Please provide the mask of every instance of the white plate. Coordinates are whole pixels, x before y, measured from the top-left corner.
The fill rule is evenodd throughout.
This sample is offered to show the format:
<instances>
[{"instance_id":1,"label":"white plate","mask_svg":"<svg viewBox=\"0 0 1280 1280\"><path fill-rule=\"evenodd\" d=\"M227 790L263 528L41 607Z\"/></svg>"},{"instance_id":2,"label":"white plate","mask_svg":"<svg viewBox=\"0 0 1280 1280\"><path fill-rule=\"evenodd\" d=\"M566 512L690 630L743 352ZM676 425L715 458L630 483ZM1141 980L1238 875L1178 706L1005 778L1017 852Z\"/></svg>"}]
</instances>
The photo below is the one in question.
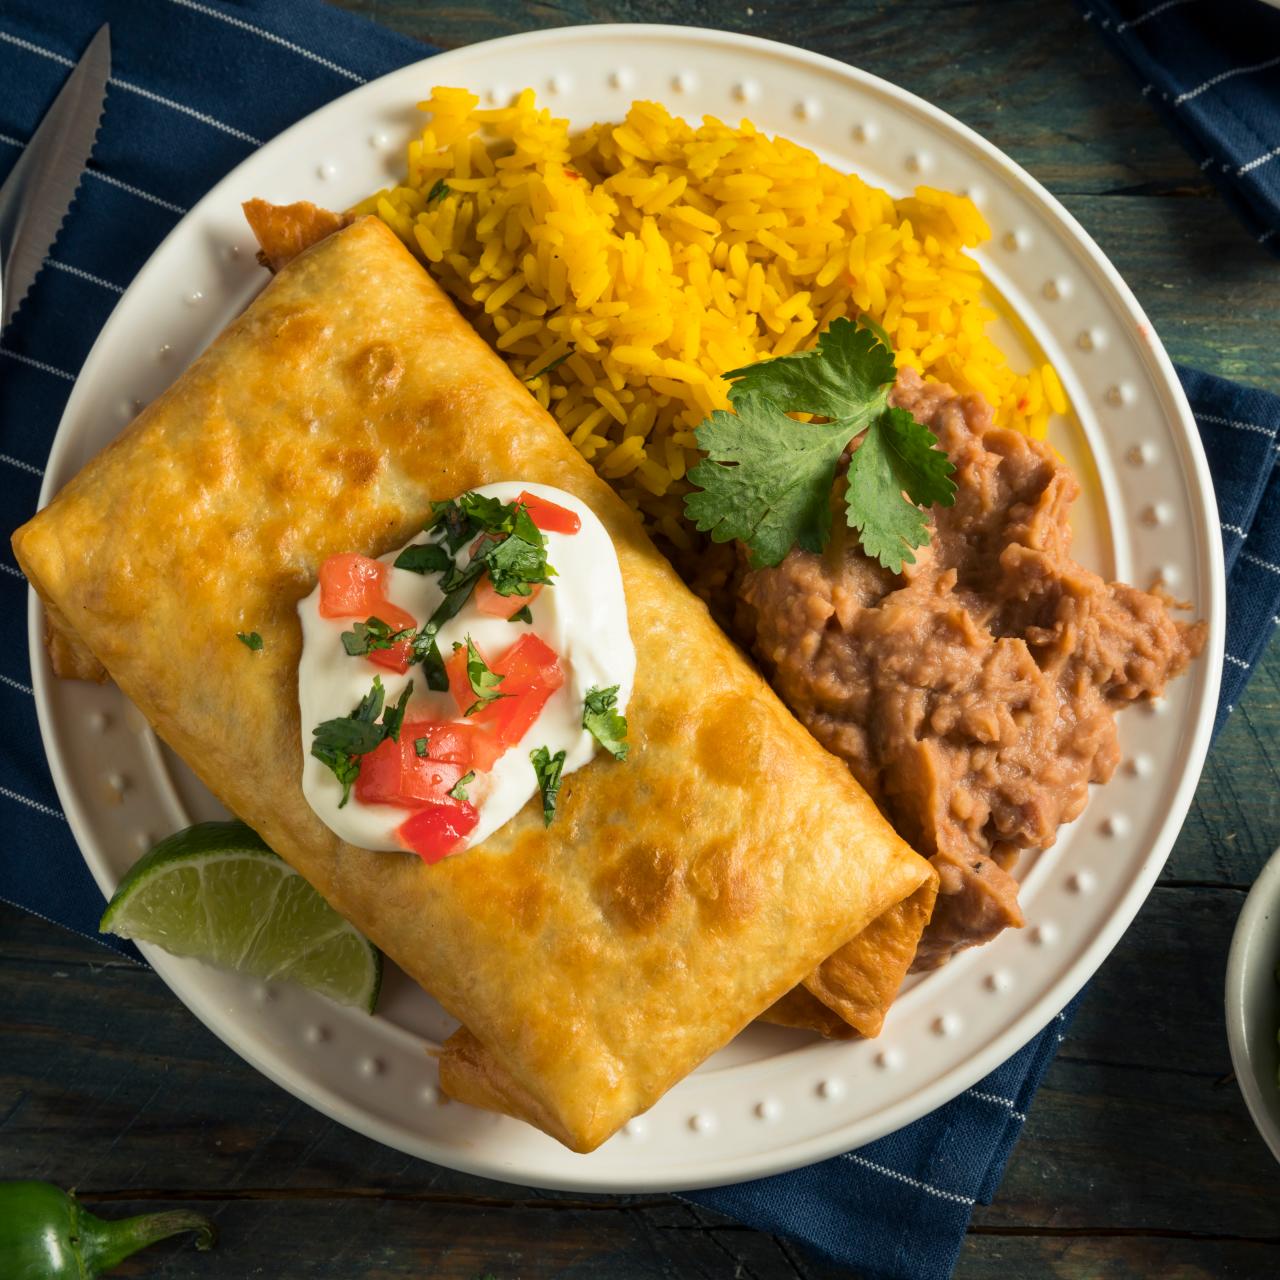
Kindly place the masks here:
<instances>
[{"instance_id":1,"label":"white plate","mask_svg":"<svg viewBox=\"0 0 1280 1280\"><path fill-rule=\"evenodd\" d=\"M577 123L618 118L633 98L659 98L680 114L753 118L899 194L921 181L972 194L995 231L982 265L1058 369L1079 416L1054 437L1086 484L1076 523L1081 558L1101 571L1144 585L1158 574L1211 625L1208 651L1162 703L1122 718L1126 764L1049 854L1025 858L1019 870L1028 925L909 985L876 1042L826 1044L778 1028L752 1027L592 1156L577 1156L521 1123L438 1101L430 1049L451 1029L447 1017L399 973L389 975L377 1019L340 1010L300 990L272 990L148 948L149 960L190 1009L247 1061L326 1114L387 1144L448 1166L544 1187L621 1191L690 1188L762 1176L847 1150L902 1126L969 1087L1042 1028L1098 967L1144 900L1185 816L1208 744L1222 660L1224 601L1220 538L1211 484L1194 423L1166 355L1129 291L1092 241L1051 196L996 149L937 109L881 80L814 54L742 36L665 26L591 26L516 36L443 54L364 86L301 122L246 160L188 214L135 279L100 336L71 395L46 471L44 502L197 354L264 282L238 204L252 196L344 206L397 176L404 142L421 123L413 105L435 84L466 85L492 103L531 82L545 101ZM51 679L33 606L30 647L41 726L59 794L91 871L106 894L151 840L219 809L114 689Z\"/></svg>"}]
</instances>

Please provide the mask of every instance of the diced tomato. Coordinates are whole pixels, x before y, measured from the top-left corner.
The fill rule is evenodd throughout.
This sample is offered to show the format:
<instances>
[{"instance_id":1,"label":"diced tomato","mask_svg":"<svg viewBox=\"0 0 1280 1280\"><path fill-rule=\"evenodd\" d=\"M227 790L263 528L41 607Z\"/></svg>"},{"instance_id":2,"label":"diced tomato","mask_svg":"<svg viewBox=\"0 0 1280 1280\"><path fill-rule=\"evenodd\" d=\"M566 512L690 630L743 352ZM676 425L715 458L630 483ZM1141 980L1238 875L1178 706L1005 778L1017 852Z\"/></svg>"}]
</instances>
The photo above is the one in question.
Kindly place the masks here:
<instances>
[{"instance_id":1,"label":"diced tomato","mask_svg":"<svg viewBox=\"0 0 1280 1280\"><path fill-rule=\"evenodd\" d=\"M499 690L508 695L493 702L469 719L493 733L505 747L515 747L534 724L552 693L563 685L565 677L555 652L538 637L531 633L523 636L499 659L490 665L494 671L505 676Z\"/></svg>"},{"instance_id":2,"label":"diced tomato","mask_svg":"<svg viewBox=\"0 0 1280 1280\"><path fill-rule=\"evenodd\" d=\"M409 612L391 603L385 596L387 565L354 552L329 556L320 569L321 596L319 610L321 616L335 618L351 617L365 619L376 617L393 630L416 629L417 621ZM367 656L373 664L402 674L409 669L411 650L406 640L388 649L371 651Z\"/></svg>"},{"instance_id":3,"label":"diced tomato","mask_svg":"<svg viewBox=\"0 0 1280 1280\"><path fill-rule=\"evenodd\" d=\"M417 621L412 614L384 598L378 602L369 616L375 617L386 623L394 631L417 628Z\"/></svg>"},{"instance_id":4,"label":"diced tomato","mask_svg":"<svg viewBox=\"0 0 1280 1280\"><path fill-rule=\"evenodd\" d=\"M555 532L565 534L574 534L580 531L581 525L580 517L574 512L562 506L524 491L519 495L517 502L525 508L535 526L543 532Z\"/></svg>"},{"instance_id":5,"label":"diced tomato","mask_svg":"<svg viewBox=\"0 0 1280 1280\"><path fill-rule=\"evenodd\" d=\"M423 726L429 741L428 753L435 759L457 763L465 769L473 769L479 772L488 772L505 751L505 746L487 729L466 721Z\"/></svg>"},{"instance_id":6,"label":"diced tomato","mask_svg":"<svg viewBox=\"0 0 1280 1280\"><path fill-rule=\"evenodd\" d=\"M461 763L436 760L430 756L418 757L410 739L401 742L402 771L401 775L400 802L412 807L423 804L442 802L450 798L446 795L469 769Z\"/></svg>"},{"instance_id":7,"label":"diced tomato","mask_svg":"<svg viewBox=\"0 0 1280 1280\"><path fill-rule=\"evenodd\" d=\"M398 835L407 848L421 856L426 863L433 864L453 853L478 823L478 811L468 802L449 802L441 804L430 804L413 815L398 828Z\"/></svg>"},{"instance_id":8,"label":"diced tomato","mask_svg":"<svg viewBox=\"0 0 1280 1280\"><path fill-rule=\"evenodd\" d=\"M530 632L521 636L490 668L505 677L500 689L504 692L513 692L530 688L536 685L546 685L551 692L564 684L564 675L559 665L558 655L538 636Z\"/></svg>"},{"instance_id":9,"label":"diced tomato","mask_svg":"<svg viewBox=\"0 0 1280 1280\"><path fill-rule=\"evenodd\" d=\"M541 591L543 584L532 584L531 593L523 596L519 595L504 596L499 594L492 585L489 574L485 571L475 585L473 600L480 613L509 620L520 608L531 603Z\"/></svg>"},{"instance_id":10,"label":"diced tomato","mask_svg":"<svg viewBox=\"0 0 1280 1280\"><path fill-rule=\"evenodd\" d=\"M465 646L456 650L446 659L445 664L450 689L460 714L465 714L466 710L475 703L477 699L471 687L466 670L467 652Z\"/></svg>"},{"instance_id":11,"label":"diced tomato","mask_svg":"<svg viewBox=\"0 0 1280 1280\"><path fill-rule=\"evenodd\" d=\"M345 553L329 556L321 567L319 576L321 588L319 612L325 617L370 617L376 612L376 606L384 602L384 588L387 569L381 562L356 553Z\"/></svg>"},{"instance_id":12,"label":"diced tomato","mask_svg":"<svg viewBox=\"0 0 1280 1280\"><path fill-rule=\"evenodd\" d=\"M401 641L387 649L373 650L366 655L369 661L376 665L401 674L407 673L410 665L411 647L408 641Z\"/></svg>"},{"instance_id":13,"label":"diced tomato","mask_svg":"<svg viewBox=\"0 0 1280 1280\"><path fill-rule=\"evenodd\" d=\"M360 758L360 768L355 787L356 800L366 804L399 804L402 770L402 756L400 744L387 739L374 750ZM405 725L402 729L402 738L405 730Z\"/></svg>"},{"instance_id":14,"label":"diced tomato","mask_svg":"<svg viewBox=\"0 0 1280 1280\"><path fill-rule=\"evenodd\" d=\"M563 685L565 678L556 653L533 633L526 633L499 658L489 663L490 669L504 677L497 691L502 695L467 719L467 723L489 730L505 748L516 745L536 720L552 693ZM458 649L446 662L451 691L460 711L463 715L478 700L467 677L465 649Z\"/></svg>"},{"instance_id":15,"label":"diced tomato","mask_svg":"<svg viewBox=\"0 0 1280 1280\"><path fill-rule=\"evenodd\" d=\"M410 641L405 639L388 648L371 650L367 655L369 662L401 674L408 672L412 652ZM415 630L418 623L412 614L383 599L376 606L371 616L383 621L394 631Z\"/></svg>"},{"instance_id":16,"label":"diced tomato","mask_svg":"<svg viewBox=\"0 0 1280 1280\"><path fill-rule=\"evenodd\" d=\"M540 684L493 702L473 718L482 722L506 748L516 746L534 724L555 689Z\"/></svg>"},{"instance_id":17,"label":"diced tomato","mask_svg":"<svg viewBox=\"0 0 1280 1280\"><path fill-rule=\"evenodd\" d=\"M355 789L357 801L367 804L388 804L414 808L449 800L447 793L471 767L466 760L444 760L435 758L429 747L427 757L418 756L414 743L424 735L431 741L439 727L429 721L406 722L402 727L398 743L387 738L374 750L363 757Z\"/></svg>"}]
</instances>

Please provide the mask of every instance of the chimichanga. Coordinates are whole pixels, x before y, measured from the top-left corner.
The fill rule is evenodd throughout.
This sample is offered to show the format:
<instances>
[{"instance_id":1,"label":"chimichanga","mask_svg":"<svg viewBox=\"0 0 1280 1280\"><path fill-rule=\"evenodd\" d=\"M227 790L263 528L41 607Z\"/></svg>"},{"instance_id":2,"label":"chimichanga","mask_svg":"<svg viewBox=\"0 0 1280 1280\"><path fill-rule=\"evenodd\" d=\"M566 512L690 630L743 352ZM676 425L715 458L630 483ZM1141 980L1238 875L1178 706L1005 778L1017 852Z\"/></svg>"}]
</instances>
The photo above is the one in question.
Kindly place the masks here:
<instances>
[{"instance_id":1,"label":"chimichanga","mask_svg":"<svg viewBox=\"0 0 1280 1280\"><path fill-rule=\"evenodd\" d=\"M802 729L679 581L627 509L389 231L374 219L360 219L291 262L194 365L13 538L17 558L59 625L73 634L213 791L466 1027L523 1097L532 1120L576 1150L592 1150L882 913L933 880L933 871L894 832L843 767ZM478 846L429 867L411 854L372 852L342 843L314 814L301 792L302 743L296 683L301 639L297 610L327 556L352 550L375 556L409 540L436 501L499 479L552 484L583 500L601 519L618 551L637 663L627 762L598 759L565 779L556 821L548 828L536 802ZM257 630L264 646L253 654L236 637Z\"/></svg>"},{"instance_id":2,"label":"chimichanga","mask_svg":"<svg viewBox=\"0 0 1280 1280\"><path fill-rule=\"evenodd\" d=\"M854 1033L869 1037L878 1036L886 1014L906 974L936 899L937 884L931 879L907 899L883 913L805 979L804 987L788 993L761 1015L761 1020L812 1030L830 1038L846 1038ZM258 259L275 272L303 251L348 223L351 216L338 214L305 201L279 206L257 198L244 203L244 212L262 248ZM460 1091L465 1091L460 1066L451 1073ZM469 1044L467 1062L475 1061L478 1048ZM477 1098L470 1099L477 1105L488 1105Z\"/></svg>"}]
</instances>

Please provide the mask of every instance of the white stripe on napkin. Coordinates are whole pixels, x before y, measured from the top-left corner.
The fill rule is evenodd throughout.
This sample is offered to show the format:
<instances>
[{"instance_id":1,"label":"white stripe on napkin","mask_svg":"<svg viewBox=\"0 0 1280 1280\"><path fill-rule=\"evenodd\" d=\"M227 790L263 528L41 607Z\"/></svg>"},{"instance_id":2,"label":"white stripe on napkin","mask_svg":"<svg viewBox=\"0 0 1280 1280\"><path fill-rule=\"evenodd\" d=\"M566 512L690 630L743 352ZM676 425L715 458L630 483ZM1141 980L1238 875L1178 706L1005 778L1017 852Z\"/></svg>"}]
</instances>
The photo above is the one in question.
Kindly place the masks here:
<instances>
[{"instance_id":1,"label":"white stripe on napkin","mask_svg":"<svg viewBox=\"0 0 1280 1280\"><path fill-rule=\"evenodd\" d=\"M1280 574L1280 565L1268 560L1263 559L1250 553L1241 551L1241 558L1251 562L1273 573Z\"/></svg>"},{"instance_id":2,"label":"white stripe on napkin","mask_svg":"<svg viewBox=\"0 0 1280 1280\"><path fill-rule=\"evenodd\" d=\"M365 78L334 62L278 35L194 0L169 0L174 4L222 21L238 28L252 33L263 39L279 45L332 71L358 84L367 83Z\"/></svg>"},{"instance_id":3,"label":"white stripe on napkin","mask_svg":"<svg viewBox=\"0 0 1280 1280\"><path fill-rule=\"evenodd\" d=\"M1157 5L1152 9L1130 20L1120 23L1115 29L1116 34L1138 26L1155 17L1167 10L1190 2L1190 0L1164 0L1164 2Z\"/></svg>"},{"instance_id":4,"label":"white stripe on napkin","mask_svg":"<svg viewBox=\"0 0 1280 1280\"><path fill-rule=\"evenodd\" d=\"M1027 1119L1026 1114L1018 1110L1014 1100L998 1095L980 1091L974 1087L966 1091L971 1096L979 1100L1003 1107L1009 1112L1011 1116L1023 1122Z\"/></svg>"},{"instance_id":5,"label":"white stripe on napkin","mask_svg":"<svg viewBox=\"0 0 1280 1280\"><path fill-rule=\"evenodd\" d=\"M936 1187L886 1166L872 1161L855 1152L848 1152L843 1158L890 1178L901 1182L932 1195L971 1207L976 1204L976 1199Z\"/></svg>"},{"instance_id":6,"label":"white stripe on napkin","mask_svg":"<svg viewBox=\"0 0 1280 1280\"><path fill-rule=\"evenodd\" d=\"M65 815L59 811L38 801L22 795L3 786L0 786L0 794L10 799L28 806L42 813L65 822Z\"/></svg>"},{"instance_id":7,"label":"white stripe on napkin","mask_svg":"<svg viewBox=\"0 0 1280 1280\"><path fill-rule=\"evenodd\" d=\"M123 294L124 288L83 269L47 256L42 264L62 271L95 284L117 294Z\"/></svg>"},{"instance_id":8,"label":"white stripe on napkin","mask_svg":"<svg viewBox=\"0 0 1280 1280\"><path fill-rule=\"evenodd\" d=\"M86 167L85 174L180 215L187 213L185 207L163 199L101 171ZM0 143L6 143L22 151L27 146L27 142L0 132Z\"/></svg>"},{"instance_id":9,"label":"white stripe on napkin","mask_svg":"<svg viewBox=\"0 0 1280 1280\"><path fill-rule=\"evenodd\" d=\"M1179 106L1220 83L1240 75L1267 69L1280 63L1280 54L1263 62L1221 72L1209 78L1196 87L1177 96L1172 102L1172 106Z\"/></svg>"},{"instance_id":10,"label":"white stripe on napkin","mask_svg":"<svg viewBox=\"0 0 1280 1280\"><path fill-rule=\"evenodd\" d=\"M4 347L0 346L0 354L14 360L71 382L75 382L75 375L49 364L21 354Z\"/></svg>"},{"instance_id":11,"label":"white stripe on napkin","mask_svg":"<svg viewBox=\"0 0 1280 1280\"><path fill-rule=\"evenodd\" d=\"M43 469L22 460L0 452L0 461L7 464L38 476L43 476L44 472Z\"/></svg>"},{"instance_id":12,"label":"white stripe on napkin","mask_svg":"<svg viewBox=\"0 0 1280 1280\"><path fill-rule=\"evenodd\" d=\"M1267 152L1246 163L1237 170L1237 176L1243 176L1280 155L1280 146L1276 146Z\"/></svg>"},{"instance_id":13,"label":"white stripe on napkin","mask_svg":"<svg viewBox=\"0 0 1280 1280\"><path fill-rule=\"evenodd\" d=\"M1217 415L1202 413L1195 413L1196 418L1201 420L1242 430L1251 431L1271 437L1275 436L1275 428L1255 423L1239 420L1230 419Z\"/></svg>"},{"instance_id":14,"label":"white stripe on napkin","mask_svg":"<svg viewBox=\"0 0 1280 1280\"><path fill-rule=\"evenodd\" d=\"M111 86L129 91L192 117L255 146L262 145L261 140L208 114L124 80L112 76L107 82ZM0 39L35 54L69 67L74 67L75 63L69 58L0 29Z\"/></svg>"}]
</instances>

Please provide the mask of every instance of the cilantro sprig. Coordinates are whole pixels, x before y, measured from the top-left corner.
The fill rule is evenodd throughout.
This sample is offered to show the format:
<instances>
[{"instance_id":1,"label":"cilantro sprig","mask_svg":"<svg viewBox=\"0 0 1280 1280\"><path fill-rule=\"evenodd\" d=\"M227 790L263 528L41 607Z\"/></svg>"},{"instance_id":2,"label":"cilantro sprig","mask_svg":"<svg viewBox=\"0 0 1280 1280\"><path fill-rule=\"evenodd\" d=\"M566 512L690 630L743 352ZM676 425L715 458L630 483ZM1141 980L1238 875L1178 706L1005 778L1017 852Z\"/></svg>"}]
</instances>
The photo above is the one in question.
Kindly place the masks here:
<instances>
[{"instance_id":1,"label":"cilantro sprig","mask_svg":"<svg viewBox=\"0 0 1280 1280\"><path fill-rule=\"evenodd\" d=\"M463 714L468 717L500 698L510 696L500 692L498 687L504 680L505 676L490 669L469 635L465 639L466 653L466 673L471 689L477 700ZM455 644L455 649L463 647Z\"/></svg>"},{"instance_id":2,"label":"cilantro sprig","mask_svg":"<svg viewBox=\"0 0 1280 1280\"><path fill-rule=\"evenodd\" d=\"M547 746L543 745L530 751L530 759L534 770L542 801L545 826L549 826L554 819L561 783L563 767L566 759L566 750L561 750L552 754Z\"/></svg>"},{"instance_id":3,"label":"cilantro sprig","mask_svg":"<svg viewBox=\"0 0 1280 1280\"><path fill-rule=\"evenodd\" d=\"M356 623L351 631L341 632L341 639L345 652L350 656L365 656L373 652L392 648L402 642L408 642L407 662L411 665L422 665L428 687L435 691L445 691L449 688L447 673L438 646L437 635L438 627L429 622L420 629L407 628L394 630L380 618L372 616L363 621Z\"/></svg>"},{"instance_id":4,"label":"cilantro sprig","mask_svg":"<svg viewBox=\"0 0 1280 1280\"><path fill-rule=\"evenodd\" d=\"M409 681L395 705L385 705L385 691L380 678L375 675L371 688L348 716L325 721L314 727L311 754L334 773L344 790L338 808L344 807L350 798L351 789L360 772L361 757L374 750L386 739L398 741L409 699L413 689L413 682Z\"/></svg>"},{"instance_id":5,"label":"cilantro sprig","mask_svg":"<svg viewBox=\"0 0 1280 1280\"><path fill-rule=\"evenodd\" d=\"M413 628L394 630L380 618L371 615L365 622L356 622L352 631L341 632L341 639L345 652L350 656L365 656L371 652L389 649L404 640L410 640L417 634Z\"/></svg>"},{"instance_id":6,"label":"cilantro sprig","mask_svg":"<svg viewBox=\"0 0 1280 1280\"><path fill-rule=\"evenodd\" d=\"M425 526L426 531L435 532L440 542L409 548L398 557L395 565L417 572L442 572L441 587L447 597L436 613L441 624L460 610L481 573L487 571L495 591L502 596L531 596L534 585L549 584L557 571L547 562L547 540L520 502L505 503L494 497L468 492L453 500L432 503L432 514ZM466 543L480 537L484 539L464 568L450 562ZM440 554L447 547L449 563L441 563Z\"/></svg>"},{"instance_id":7,"label":"cilantro sprig","mask_svg":"<svg viewBox=\"0 0 1280 1280\"><path fill-rule=\"evenodd\" d=\"M594 688L589 689L584 700L582 724L602 746L620 761L625 760L630 749L626 740L628 729L626 718L617 709L617 697L620 686L616 685L604 689Z\"/></svg>"},{"instance_id":8,"label":"cilantro sprig","mask_svg":"<svg viewBox=\"0 0 1280 1280\"><path fill-rule=\"evenodd\" d=\"M857 532L864 551L894 573L916 560L911 551L929 543L928 520L923 508L955 502L954 468L931 431L905 411L888 407L888 395L897 370L888 337L878 325L835 319L812 350L772 359L726 373L734 412L716 411L696 429L696 440L707 456L688 473L695 490L685 498L686 515L716 542L739 540L747 546L752 567L777 565L793 546L820 553L831 533L831 491L840 457L853 438L863 437L849 464L844 499L847 524ZM827 420L802 424L787 415L800 412Z\"/></svg>"},{"instance_id":9,"label":"cilantro sprig","mask_svg":"<svg viewBox=\"0 0 1280 1280\"><path fill-rule=\"evenodd\" d=\"M438 543L426 543L424 544L411 544L401 551L394 562L394 567L419 574L446 572L453 568L453 560L446 548Z\"/></svg>"}]
</instances>

